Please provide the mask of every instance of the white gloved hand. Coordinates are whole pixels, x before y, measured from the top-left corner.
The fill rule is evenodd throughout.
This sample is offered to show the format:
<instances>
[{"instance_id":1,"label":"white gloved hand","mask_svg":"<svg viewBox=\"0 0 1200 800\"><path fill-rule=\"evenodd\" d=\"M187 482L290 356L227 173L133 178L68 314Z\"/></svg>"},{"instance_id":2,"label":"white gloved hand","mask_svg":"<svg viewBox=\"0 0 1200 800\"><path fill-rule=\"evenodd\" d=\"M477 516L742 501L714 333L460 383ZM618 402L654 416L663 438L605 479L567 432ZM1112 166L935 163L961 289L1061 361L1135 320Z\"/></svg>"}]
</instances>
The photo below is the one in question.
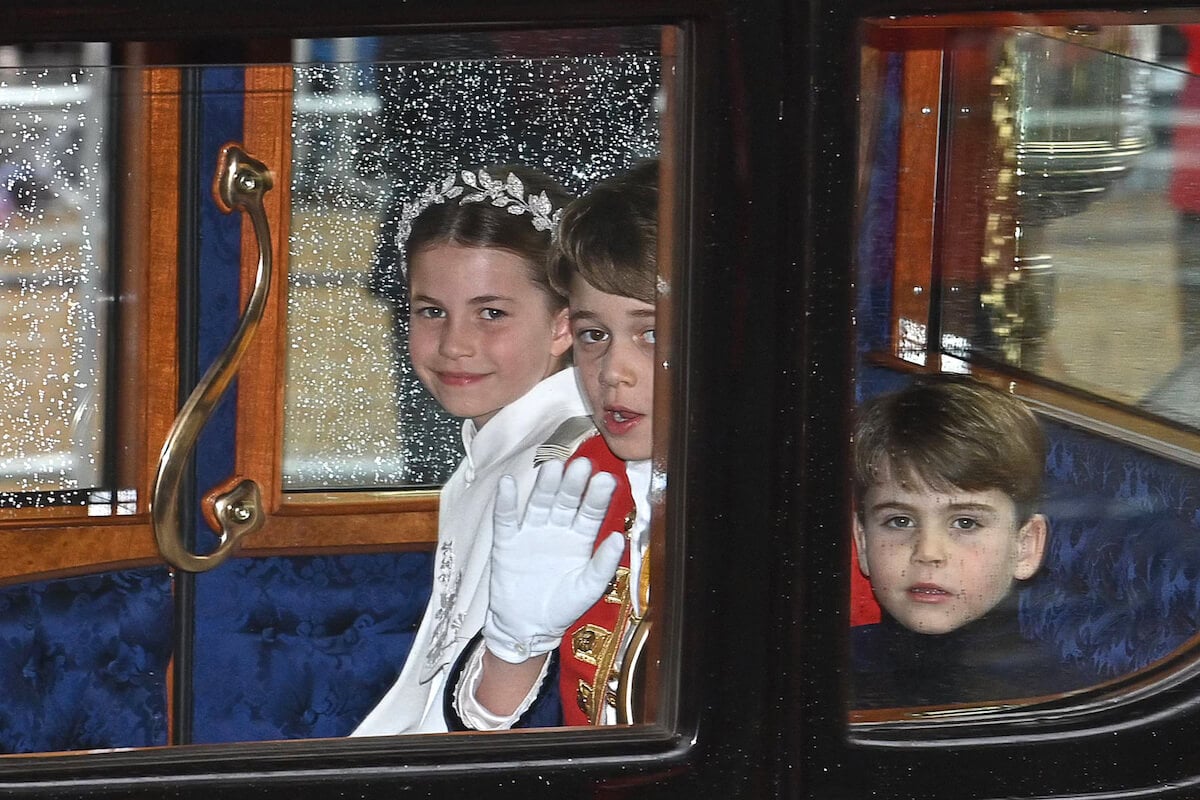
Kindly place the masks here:
<instances>
[{"instance_id":1,"label":"white gloved hand","mask_svg":"<svg viewBox=\"0 0 1200 800\"><path fill-rule=\"evenodd\" d=\"M614 532L592 551L617 483L607 472L591 477L591 464L585 459L575 459L564 471L561 461L547 461L541 467L521 521L517 507L516 484L509 475L501 479L496 496L490 584L490 602L483 629L486 646L497 657L515 665L556 648L567 628L601 597L618 567L624 548L624 535Z\"/></svg>"}]
</instances>

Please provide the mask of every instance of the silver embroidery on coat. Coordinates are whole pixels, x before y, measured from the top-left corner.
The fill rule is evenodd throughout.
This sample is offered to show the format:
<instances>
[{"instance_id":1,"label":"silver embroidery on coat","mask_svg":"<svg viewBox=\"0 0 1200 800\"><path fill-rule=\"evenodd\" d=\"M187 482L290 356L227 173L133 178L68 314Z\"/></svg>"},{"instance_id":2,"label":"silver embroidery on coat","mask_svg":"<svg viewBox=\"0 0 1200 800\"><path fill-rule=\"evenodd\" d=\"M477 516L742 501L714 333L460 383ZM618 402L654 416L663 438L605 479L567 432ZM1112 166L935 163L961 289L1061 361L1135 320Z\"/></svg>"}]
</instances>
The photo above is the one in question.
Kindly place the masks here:
<instances>
[{"instance_id":1,"label":"silver embroidery on coat","mask_svg":"<svg viewBox=\"0 0 1200 800\"><path fill-rule=\"evenodd\" d=\"M436 581L440 587L437 606L434 616L436 625L426 659L426 667L435 669L441 665L443 656L453 644L464 621L465 612L450 613L456 604L463 575L454 569L453 541L446 541L441 546Z\"/></svg>"}]
</instances>

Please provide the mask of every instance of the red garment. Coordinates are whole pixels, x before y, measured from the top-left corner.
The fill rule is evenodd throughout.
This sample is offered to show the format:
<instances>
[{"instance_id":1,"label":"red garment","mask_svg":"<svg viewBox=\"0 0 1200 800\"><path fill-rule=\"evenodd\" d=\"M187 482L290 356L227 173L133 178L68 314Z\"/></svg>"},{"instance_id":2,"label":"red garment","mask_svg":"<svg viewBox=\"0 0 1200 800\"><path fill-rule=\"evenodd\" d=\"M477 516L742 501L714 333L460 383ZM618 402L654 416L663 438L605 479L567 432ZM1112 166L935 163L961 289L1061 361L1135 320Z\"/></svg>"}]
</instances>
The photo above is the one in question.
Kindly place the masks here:
<instances>
[{"instance_id":1,"label":"red garment","mask_svg":"<svg viewBox=\"0 0 1200 800\"><path fill-rule=\"evenodd\" d=\"M1180 211L1193 214L1200 213L1200 25L1184 25L1179 28L1188 43L1187 63L1190 74L1177 100L1175 112L1175 123L1172 135L1172 148L1173 166L1169 190L1171 202Z\"/></svg>"},{"instance_id":2,"label":"red garment","mask_svg":"<svg viewBox=\"0 0 1200 800\"><path fill-rule=\"evenodd\" d=\"M878 623L881 619L881 613L880 608L873 594L869 580L862 573L858 565L857 550L852 539L851 544L852 549L850 570L851 578L850 625L854 626Z\"/></svg>"},{"instance_id":3,"label":"red garment","mask_svg":"<svg viewBox=\"0 0 1200 800\"><path fill-rule=\"evenodd\" d=\"M628 599L628 577L630 562L630 546L627 538L617 577L604 596L567 630L560 647L560 685L564 725L585 726L591 724L588 712L593 710L592 698L604 703L609 675L597 676L598 669L606 665L611 670L628 621L628 613L622 615L622 599ZM625 469L625 462L611 453L602 436L596 435L583 442L569 460L585 456L592 462L593 472L610 472L617 480L617 486L596 542L597 546L613 531L628 532L636 511Z\"/></svg>"},{"instance_id":4,"label":"red garment","mask_svg":"<svg viewBox=\"0 0 1200 800\"><path fill-rule=\"evenodd\" d=\"M1188 69L1191 73L1200 75L1200 24L1190 24L1178 26L1179 31L1187 41L1188 48L1186 56Z\"/></svg>"}]
</instances>

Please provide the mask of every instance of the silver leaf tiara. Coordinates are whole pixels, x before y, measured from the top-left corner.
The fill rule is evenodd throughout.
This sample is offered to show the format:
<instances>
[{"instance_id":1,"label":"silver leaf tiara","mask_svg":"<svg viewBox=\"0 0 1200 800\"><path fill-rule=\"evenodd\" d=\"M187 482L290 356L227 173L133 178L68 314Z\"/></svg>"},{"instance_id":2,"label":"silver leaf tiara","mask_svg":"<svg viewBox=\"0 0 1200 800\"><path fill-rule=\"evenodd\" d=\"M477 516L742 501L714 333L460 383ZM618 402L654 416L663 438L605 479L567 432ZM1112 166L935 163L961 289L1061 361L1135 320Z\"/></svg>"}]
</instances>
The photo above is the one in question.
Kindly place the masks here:
<instances>
[{"instance_id":1,"label":"silver leaf tiara","mask_svg":"<svg viewBox=\"0 0 1200 800\"><path fill-rule=\"evenodd\" d=\"M403 203L396 240L400 255L401 270L407 275L408 265L406 245L416 218L432 205L446 202L457 198L460 206L472 203L489 202L494 206L503 208L512 215L529 214L534 228L539 231L548 231L553 239L562 212L562 208L555 210L545 190L536 194L526 194L523 182L511 171L503 181L495 179L484 168L475 172L464 170L451 173L439 182L430 183L414 201Z\"/></svg>"}]
</instances>

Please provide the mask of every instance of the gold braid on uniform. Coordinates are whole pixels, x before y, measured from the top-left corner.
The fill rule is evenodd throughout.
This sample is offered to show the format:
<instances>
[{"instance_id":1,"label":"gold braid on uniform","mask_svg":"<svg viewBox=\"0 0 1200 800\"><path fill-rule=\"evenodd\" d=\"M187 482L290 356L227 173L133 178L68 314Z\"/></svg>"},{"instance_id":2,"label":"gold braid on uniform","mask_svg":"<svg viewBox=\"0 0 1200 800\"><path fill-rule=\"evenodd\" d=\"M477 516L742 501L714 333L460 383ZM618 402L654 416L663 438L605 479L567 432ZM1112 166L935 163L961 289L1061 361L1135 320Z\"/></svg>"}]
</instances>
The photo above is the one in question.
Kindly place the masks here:
<instances>
[{"instance_id":1,"label":"gold braid on uniform","mask_svg":"<svg viewBox=\"0 0 1200 800\"><path fill-rule=\"evenodd\" d=\"M629 583L629 567L619 567L602 600L606 603L620 604L615 631L610 631L596 625L589 624L577 631L572 638L572 649L574 657L580 661L596 667L593 685L580 680L577 689L577 702L592 726L601 724L605 706L617 707L617 695L608 685L619 677L615 665L625 633L632 619L632 601ZM624 523L624 534L628 540L636 518L636 510L631 510L626 516Z\"/></svg>"}]
</instances>

